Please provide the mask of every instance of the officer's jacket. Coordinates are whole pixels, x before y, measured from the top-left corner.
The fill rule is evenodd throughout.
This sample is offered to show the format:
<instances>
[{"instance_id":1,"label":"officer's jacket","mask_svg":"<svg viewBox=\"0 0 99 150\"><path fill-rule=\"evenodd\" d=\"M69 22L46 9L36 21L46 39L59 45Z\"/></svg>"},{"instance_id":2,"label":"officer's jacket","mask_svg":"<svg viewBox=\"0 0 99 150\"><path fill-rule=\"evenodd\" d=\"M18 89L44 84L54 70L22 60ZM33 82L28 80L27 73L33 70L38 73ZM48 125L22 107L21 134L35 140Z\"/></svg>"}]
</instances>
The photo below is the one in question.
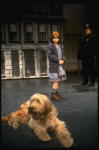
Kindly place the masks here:
<instances>
[{"instance_id":1,"label":"officer's jacket","mask_svg":"<svg viewBox=\"0 0 99 150\"><path fill-rule=\"evenodd\" d=\"M81 39L80 44L78 51L78 54L77 58L81 60L91 60L95 58L97 50L96 47L96 36L92 35L87 35L89 36L85 36L84 39Z\"/></svg>"}]
</instances>

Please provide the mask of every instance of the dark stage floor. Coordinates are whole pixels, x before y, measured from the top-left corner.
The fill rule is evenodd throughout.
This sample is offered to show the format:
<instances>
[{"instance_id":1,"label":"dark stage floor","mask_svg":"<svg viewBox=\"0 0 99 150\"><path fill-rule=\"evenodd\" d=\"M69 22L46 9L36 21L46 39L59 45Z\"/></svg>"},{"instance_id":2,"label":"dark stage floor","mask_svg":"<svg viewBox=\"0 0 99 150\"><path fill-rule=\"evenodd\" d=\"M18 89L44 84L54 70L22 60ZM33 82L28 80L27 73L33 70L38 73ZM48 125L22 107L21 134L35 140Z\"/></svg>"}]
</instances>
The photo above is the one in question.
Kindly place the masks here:
<instances>
[{"instance_id":1,"label":"dark stage floor","mask_svg":"<svg viewBox=\"0 0 99 150\"><path fill-rule=\"evenodd\" d=\"M60 94L64 96L64 99L62 101L52 100L51 98L51 101L58 111L58 115L59 119L65 121L66 124L74 139L74 144L71 148L97 148L98 146L98 95L97 90L98 86L96 82L94 87L88 88L88 85L82 86L81 87L82 77L77 74L71 73L73 74L67 74L67 80L63 82L61 82L59 86L59 90ZM35 79L13 80L2 80L1 83L1 116L7 115L8 114L18 109L21 104L28 100L29 100L30 96L36 93L39 93L47 95L50 99L51 91L51 83L49 83L48 78L43 78L45 79ZM32 130L29 129L27 125L22 125L16 130L14 130L5 123L1 123L1 141L2 147L7 148L58 148L62 148L62 147L56 138L54 134L55 133L49 133L51 137L51 141L45 142L39 141L35 135Z\"/></svg>"}]
</instances>

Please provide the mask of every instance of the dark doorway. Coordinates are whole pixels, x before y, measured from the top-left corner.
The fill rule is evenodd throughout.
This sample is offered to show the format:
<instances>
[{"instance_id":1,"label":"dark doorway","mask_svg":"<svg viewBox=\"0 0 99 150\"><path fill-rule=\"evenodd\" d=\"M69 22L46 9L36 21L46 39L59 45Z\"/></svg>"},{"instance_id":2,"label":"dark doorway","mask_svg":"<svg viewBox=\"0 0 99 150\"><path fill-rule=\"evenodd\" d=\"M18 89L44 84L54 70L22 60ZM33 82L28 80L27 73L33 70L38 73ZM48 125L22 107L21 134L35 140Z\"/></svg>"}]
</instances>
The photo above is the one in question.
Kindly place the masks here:
<instances>
[{"instance_id":1,"label":"dark doorway","mask_svg":"<svg viewBox=\"0 0 99 150\"><path fill-rule=\"evenodd\" d=\"M1 51L1 77L5 77L5 64L4 55L4 51Z\"/></svg>"},{"instance_id":2,"label":"dark doorway","mask_svg":"<svg viewBox=\"0 0 99 150\"><path fill-rule=\"evenodd\" d=\"M38 51L40 52L40 68L41 76L46 76L47 74L47 57L46 50L42 50Z\"/></svg>"},{"instance_id":3,"label":"dark doorway","mask_svg":"<svg viewBox=\"0 0 99 150\"><path fill-rule=\"evenodd\" d=\"M13 50L11 51L12 65L12 76L16 76L16 77L20 76L19 65L19 51L17 50Z\"/></svg>"},{"instance_id":4,"label":"dark doorway","mask_svg":"<svg viewBox=\"0 0 99 150\"><path fill-rule=\"evenodd\" d=\"M27 50L24 50L25 64L25 76L27 77L31 76L35 76L35 61L34 54L34 50L28 49L30 50L25 49Z\"/></svg>"}]
</instances>

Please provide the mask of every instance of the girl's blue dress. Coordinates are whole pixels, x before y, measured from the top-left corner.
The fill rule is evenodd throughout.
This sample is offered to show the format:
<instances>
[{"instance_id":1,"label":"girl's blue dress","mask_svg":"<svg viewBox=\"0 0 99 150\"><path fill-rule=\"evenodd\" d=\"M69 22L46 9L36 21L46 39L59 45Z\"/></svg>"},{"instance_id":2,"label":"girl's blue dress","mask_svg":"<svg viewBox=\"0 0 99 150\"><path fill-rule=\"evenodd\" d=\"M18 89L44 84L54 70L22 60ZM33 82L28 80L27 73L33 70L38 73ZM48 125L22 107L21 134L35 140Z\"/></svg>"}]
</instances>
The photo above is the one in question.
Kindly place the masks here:
<instances>
[{"instance_id":1,"label":"girl's blue dress","mask_svg":"<svg viewBox=\"0 0 99 150\"><path fill-rule=\"evenodd\" d=\"M49 73L49 81L51 82L62 81L68 79L66 77L66 73L62 66L60 64L59 66L59 72L57 73ZM59 60L61 60L62 57L61 52L60 46L57 47L55 44L57 51Z\"/></svg>"}]
</instances>

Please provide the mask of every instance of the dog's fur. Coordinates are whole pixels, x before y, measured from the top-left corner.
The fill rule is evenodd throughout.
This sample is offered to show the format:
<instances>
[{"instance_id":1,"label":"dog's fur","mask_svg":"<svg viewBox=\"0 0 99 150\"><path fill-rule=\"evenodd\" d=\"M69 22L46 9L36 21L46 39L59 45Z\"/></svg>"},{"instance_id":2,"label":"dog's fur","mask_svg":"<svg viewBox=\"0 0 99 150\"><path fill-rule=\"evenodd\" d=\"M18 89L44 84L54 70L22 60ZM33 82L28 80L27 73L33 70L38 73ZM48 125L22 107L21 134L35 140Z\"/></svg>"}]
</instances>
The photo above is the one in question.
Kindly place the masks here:
<instances>
[{"instance_id":1,"label":"dog's fur","mask_svg":"<svg viewBox=\"0 0 99 150\"><path fill-rule=\"evenodd\" d=\"M30 101L23 103L17 111L15 111L9 115L4 117L1 117L1 122L3 122L8 121L8 125L12 126L15 129L17 129L20 123L21 124L27 124L28 122L28 125L35 133L39 140L46 141L51 140L51 138L47 132L48 129L55 132L56 136L62 145L67 148L71 147L73 143L73 139L70 135L69 131L66 128L66 126L64 122L59 120L57 117L57 111L56 109L51 102L47 96L40 94L35 94L31 96Z\"/></svg>"}]
</instances>

